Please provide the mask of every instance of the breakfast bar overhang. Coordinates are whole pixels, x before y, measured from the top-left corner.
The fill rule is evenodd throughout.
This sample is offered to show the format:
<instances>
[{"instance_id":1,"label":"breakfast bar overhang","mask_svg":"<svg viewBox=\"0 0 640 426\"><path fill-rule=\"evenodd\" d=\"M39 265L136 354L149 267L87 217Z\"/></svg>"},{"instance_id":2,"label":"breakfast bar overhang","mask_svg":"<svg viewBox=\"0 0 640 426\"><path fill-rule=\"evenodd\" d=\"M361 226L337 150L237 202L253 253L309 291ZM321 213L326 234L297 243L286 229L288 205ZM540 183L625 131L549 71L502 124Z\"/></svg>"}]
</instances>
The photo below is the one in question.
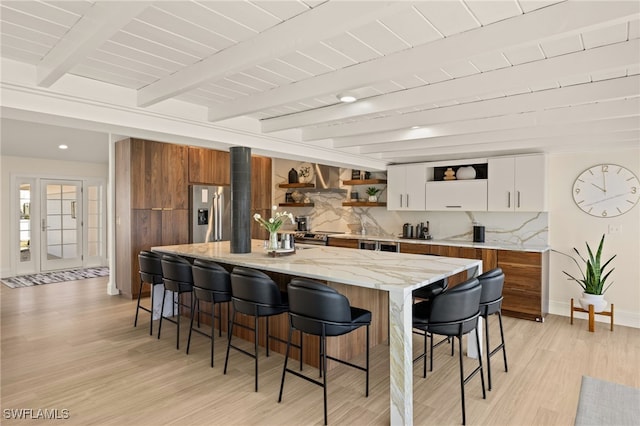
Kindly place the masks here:
<instances>
[{"instance_id":1,"label":"breakfast bar overhang","mask_svg":"<svg viewBox=\"0 0 640 426\"><path fill-rule=\"evenodd\" d=\"M203 259L238 266L343 284L388 292L389 306L390 397L390 424L395 425L409 425L413 423L413 362L412 339L412 291L416 289L466 270L468 278L482 273L482 261L478 260L361 250L324 246L298 246L295 255L272 257L263 250L263 240L252 240L252 253L235 254L230 252L229 241L154 247L153 251L196 259Z\"/></svg>"}]
</instances>

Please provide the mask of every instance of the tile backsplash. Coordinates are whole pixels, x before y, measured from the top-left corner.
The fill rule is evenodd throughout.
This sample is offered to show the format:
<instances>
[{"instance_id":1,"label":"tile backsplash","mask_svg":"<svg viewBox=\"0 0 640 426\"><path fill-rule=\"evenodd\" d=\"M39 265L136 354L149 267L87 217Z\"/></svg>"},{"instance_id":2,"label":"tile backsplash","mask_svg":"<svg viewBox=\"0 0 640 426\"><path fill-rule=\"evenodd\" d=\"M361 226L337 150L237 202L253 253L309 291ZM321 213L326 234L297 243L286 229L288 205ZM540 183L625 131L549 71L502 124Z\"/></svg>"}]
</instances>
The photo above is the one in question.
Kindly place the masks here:
<instances>
[{"instance_id":1,"label":"tile backsplash","mask_svg":"<svg viewBox=\"0 0 640 426\"><path fill-rule=\"evenodd\" d=\"M445 240L472 241L473 224L485 225L485 242L505 243L526 246L548 245L548 212L517 213L513 212L421 212L389 211L384 207L350 207L342 206L342 202L350 199L350 193L315 193L311 190L305 194L314 205L313 207L288 207L279 209L290 211L296 216L301 215L309 216L312 231L344 232L358 234L364 229L365 235L391 237L401 235L403 223L419 224L429 222L429 232L434 240ZM277 159L274 163L274 204L284 201L287 189L279 188L277 184L288 182L288 171L293 167L299 166L299 162ZM351 179L351 169L341 169L341 181ZM366 187L355 187L343 186L350 191L354 189L359 191L362 199ZM381 185L382 192L378 195L380 201L386 201L386 186ZM288 229L294 229L295 225L288 225Z\"/></svg>"}]
</instances>

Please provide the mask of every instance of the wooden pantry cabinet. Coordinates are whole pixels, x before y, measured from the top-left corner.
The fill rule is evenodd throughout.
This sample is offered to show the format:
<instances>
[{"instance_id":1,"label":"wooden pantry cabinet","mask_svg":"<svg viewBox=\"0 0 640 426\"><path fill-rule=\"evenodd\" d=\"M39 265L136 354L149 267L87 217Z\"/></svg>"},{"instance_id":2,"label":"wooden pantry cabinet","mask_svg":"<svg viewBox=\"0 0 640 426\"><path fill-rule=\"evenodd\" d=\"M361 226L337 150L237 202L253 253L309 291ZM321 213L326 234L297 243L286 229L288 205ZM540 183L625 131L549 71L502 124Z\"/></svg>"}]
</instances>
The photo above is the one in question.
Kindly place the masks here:
<instances>
[{"instance_id":1,"label":"wooden pantry cabinet","mask_svg":"<svg viewBox=\"0 0 640 426\"><path fill-rule=\"evenodd\" d=\"M127 139L117 142L115 147L116 159L115 199L116 221L116 284L121 293L132 298L137 297L140 287L138 253L153 246L188 243L189 234L188 181L188 146L178 145L138 139Z\"/></svg>"},{"instance_id":2,"label":"wooden pantry cabinet","mask_svg":"<svg viewBox=\"0 0 640 426\"><path fill-rule=\"evenodd\" d=\"M189 242L189 184L230 185L230 168L229 153L197 147L130 138L115 143L116 163L115 195L116 225L116 285L122 294L135 299L140 289L138 255L141 250L147 250L154 246L184 244ZM271 203L271 158L252 155L252 211L268 216ZM252 238L264 238L260 229L252 222ZM142 295L148 295L148 287Z\"/></svg>"}]
</instances>

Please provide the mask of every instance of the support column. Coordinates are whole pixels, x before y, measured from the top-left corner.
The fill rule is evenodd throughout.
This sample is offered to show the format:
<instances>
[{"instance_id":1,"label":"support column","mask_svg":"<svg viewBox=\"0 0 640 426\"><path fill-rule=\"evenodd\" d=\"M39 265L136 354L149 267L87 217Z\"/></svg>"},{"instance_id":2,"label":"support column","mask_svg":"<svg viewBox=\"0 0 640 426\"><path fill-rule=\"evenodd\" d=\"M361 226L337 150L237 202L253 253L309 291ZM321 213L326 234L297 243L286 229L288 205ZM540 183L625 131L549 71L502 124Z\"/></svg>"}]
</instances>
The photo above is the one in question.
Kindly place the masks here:
<instances>
[{"instance_id":1,"label":"support column","mask_svg":"<svg viewBox=\"0 0 640 426\"><path fill-rule=\"evenodd\" d=\"M230 147L230 154L231 194L231 234L230 249L231 253L251 253L251 188L251 148L245 147Z\"/></svg>"}]
</instances>

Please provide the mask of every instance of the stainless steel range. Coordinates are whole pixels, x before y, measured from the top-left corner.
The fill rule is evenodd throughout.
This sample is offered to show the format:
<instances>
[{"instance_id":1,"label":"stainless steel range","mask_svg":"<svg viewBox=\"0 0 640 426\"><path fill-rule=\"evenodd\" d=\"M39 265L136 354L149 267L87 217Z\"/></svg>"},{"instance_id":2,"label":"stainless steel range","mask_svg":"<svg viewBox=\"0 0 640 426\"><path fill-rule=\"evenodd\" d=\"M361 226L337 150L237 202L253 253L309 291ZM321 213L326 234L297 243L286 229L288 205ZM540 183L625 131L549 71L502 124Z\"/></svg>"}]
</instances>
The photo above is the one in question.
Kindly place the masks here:
<instances>
[{"instance_id":1,"label":"stainless steel range","mask_svg":"<svg viewBox=\"0 0 640 426\"><path fill-rule=\"evenodd\" d=\"M320 245L327 245L328 239L328 235L341 234L345 232L323 231L308 231L302 232L294 232L294 239L295 243L305 244Z\"/></svg>"}]
</instances>

